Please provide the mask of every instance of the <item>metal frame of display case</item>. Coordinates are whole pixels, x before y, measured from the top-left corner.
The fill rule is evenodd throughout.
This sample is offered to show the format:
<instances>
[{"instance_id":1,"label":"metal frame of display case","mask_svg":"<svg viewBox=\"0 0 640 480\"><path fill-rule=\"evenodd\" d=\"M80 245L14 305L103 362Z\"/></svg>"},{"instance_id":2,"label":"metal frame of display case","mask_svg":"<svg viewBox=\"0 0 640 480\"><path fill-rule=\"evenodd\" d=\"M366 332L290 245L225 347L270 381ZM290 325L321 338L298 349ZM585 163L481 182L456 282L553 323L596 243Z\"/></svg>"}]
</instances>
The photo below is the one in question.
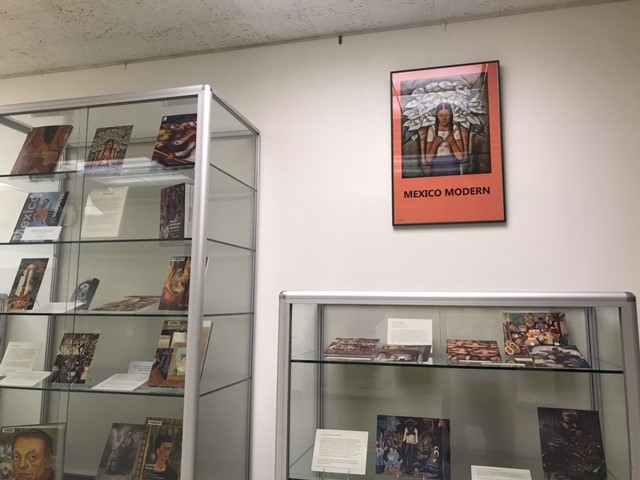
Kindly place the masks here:
<instances>
[{"instance_id":1,"label":"metal frame of display case","mask_svg":"<svg viewBox=\"0 0 640 480\"><path fill-rule=\"evenodd\" d=\"M316 339L316 361L313 355L305 361L316 365L315 397L316 428L323 428L322 382L325 365L341 363L322 359L324 327L323 311L325 306L378 306L401 307L407 306L430 307L492 307L512 309L539 309L544 310L577 307L585 310L589 347L597 352L598 340L595 325L595 309L601 307L612 307L619 310L620 327L626 411L628 421L629 463L632 480L640 480L640 351L635 296L627 292L601 293L585 293L459 292L425 293L412 292L306 291L285 291L280 294L279 311L279 347L276 439L276 480L283 480L291 478L289 474L290 431L293 427L290 423L292 349L292 337L294 317L292 310L295 305L305 304L315 306L315 330L309 334ZM598 375L590 374L591 402L596 405L600 405ZM415 368L434 368L433 365L421 364ZM376 362L363 361L354 363L371 365ZM322 474L316 472L314 478L324 478ZM441 364L438 368L449 368Z\"/></svg>"},{"instance_id":2,"label":"metal frame of display case","mask_svg":"<svg viewBox=\"0 0 640 480\"><path fill-rule=\"evenodd\" d=\"M192 350L199 351L201 338L199 326L205 313L203 309L207 252L208 201L210 189L209 159L212 139L250 135L255 138L255 143L252 187L253 195L251 252L251 288L249 336L253 336L253 322L255 295L255 259L257 216L257 189L259 174L259 130L226 102L207 84L186 87L97 96L0 106L0 124L25 133L29 130L27 126L5 117L13 115L110 106L133 104L155 101L179 101L184 97L197 98L197 133L192 231L191 238L191 275L189 298L187 342ZM196 443L198 427L201 371L197 362L188 362L183 400L183 428L181 478L187 479L196 478ZM214 102L245 127L246 131L235 131L215 132L209 122ZM247 422L251 421L251 402L248 400ZM248 382L252 377L251 366L253 361L249 359ZM247 450L249 446L250 423L247 423ZM47 357L51 356L53 345L47 345ZM253 340L249 337L249 356L251 353ZM92 139L86 138L85 149ZM247 474L250 466L247 461ZM83 121L86 128L86 117ZM48 324L50 329L51 317Z\"/></svg>"}]
</instances>

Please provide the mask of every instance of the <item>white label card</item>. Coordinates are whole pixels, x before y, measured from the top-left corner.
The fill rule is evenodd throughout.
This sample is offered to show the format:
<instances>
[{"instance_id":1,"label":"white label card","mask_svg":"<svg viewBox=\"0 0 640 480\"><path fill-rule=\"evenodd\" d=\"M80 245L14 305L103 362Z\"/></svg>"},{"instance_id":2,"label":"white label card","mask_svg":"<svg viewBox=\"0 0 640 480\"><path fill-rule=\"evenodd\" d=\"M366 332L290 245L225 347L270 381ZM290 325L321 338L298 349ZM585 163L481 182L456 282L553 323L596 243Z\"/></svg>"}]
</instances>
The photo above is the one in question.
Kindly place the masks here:
<instances>
[{"instance_id":1,"label":"white label card","mask_svg":"<svg viewBox=\"0 0 640 480\"><path fill-rule=\"evenodd\" d=\"M36 385L49 376L52 372L42 371L18 371L0 380L0 386L14 386L31 387Z\"/></svg>"},{"instance_id":2,"label":"white label card","mask_svg":"<svg viewBox=\"0 0 640 480\"><path fill-rule=\"evenodd\" d=\"M92 388L92 390L130 391L133 391L148 381L148 374L126 374L118 373L120 374L115 374Z\"/></svg>"},{"instance_id":3,"label":"white label card","mask_svg":"<svg viewBox=\"0 0 640 480\"><path fill-rule=\"evenodd\" d=\"M432 327L432 319L396 318L389 318L387 322L387 343L393 345L432 345L433 340Z\"/></svg>"},{"instance_id":4,"label":"white label card","mask_svg":"<svg viewBox=\"0 0 640 480\"><path fill-rule=\"evenodd\" d=\"M522 469L505 468L486 466L471 465L471 476L472 480L532 480L530 470Z\"/></svg>"},{"instance_id":5,"label":"white label card","mask_svg":"<svg viewBox=\"0 0 640 480\"><path fill-rule=\"evenodd\" d=\"M8 343L4 356L0 365L0 371L2 375L7 375L19 371L32 371L34 367L41 348L43 344L36 342L12 342Z\"/></svg>"},{"instance_id":6,"label":"white label card","mask_svg":"<svg viewBox=\"0 0 640 480\"><path fill-rule=\"evenodd\" d=\"M364 431L354 431L321 429L316 430L311 470L318 472L344 473L356 475L364 475L366 471L366 463L368 432Z\"/></svg>"},{"instance_id":7,"label":"white label card","mask_svg":"<svg viewBox=\"0 0 640 480\"><path fill-rule=\"evenodd\" d=\"M129 363L128 374L146 375L148 377L151 371L153 365L153 361L132 361Z\"/></svg>"},{"instance_id":8,"label":"white label card","mask_svg":"<svg viewBox=\"0 0 640 480\"><path fill-rule=\"evenodd\" d=\"M86 238L107 237L117 237L118 235L126 198L128 187L116 187L112 188L97 188L90 191L84 210L84 217L82 227L82 236Z\"/></svg>"},{"instance_id":9,"label":"white label card","mask_svg":"<svg viewBox=\"0 0 640 480\"><path fill-rule=\"evenodd\" d=\"M21 241L25 242L28 241L56 241L59 237L63 226L32 226L25 228L22 236Z\"/></svg>"}]
</instances>

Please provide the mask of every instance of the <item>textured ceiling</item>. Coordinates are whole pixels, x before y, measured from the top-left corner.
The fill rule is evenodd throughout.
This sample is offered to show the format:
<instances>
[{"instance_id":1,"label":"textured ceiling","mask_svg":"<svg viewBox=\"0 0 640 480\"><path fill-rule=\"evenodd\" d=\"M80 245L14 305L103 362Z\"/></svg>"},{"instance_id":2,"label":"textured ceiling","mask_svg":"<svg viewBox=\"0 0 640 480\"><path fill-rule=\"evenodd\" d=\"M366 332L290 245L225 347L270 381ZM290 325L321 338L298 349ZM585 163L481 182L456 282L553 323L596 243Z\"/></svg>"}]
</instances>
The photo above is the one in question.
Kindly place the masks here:
<instances>
[{"instance_id":1,"label":"textured ceiling","mask_svg":"<svg viewBox=\"0 0 640 480\"><path fill-rule=\"evenodd\" d=\"M547 9L601 3L614 0L178 0L0 0L0 78L201 53L300 40L361 33L521 13Z\"/></svg>"}]
</instances>

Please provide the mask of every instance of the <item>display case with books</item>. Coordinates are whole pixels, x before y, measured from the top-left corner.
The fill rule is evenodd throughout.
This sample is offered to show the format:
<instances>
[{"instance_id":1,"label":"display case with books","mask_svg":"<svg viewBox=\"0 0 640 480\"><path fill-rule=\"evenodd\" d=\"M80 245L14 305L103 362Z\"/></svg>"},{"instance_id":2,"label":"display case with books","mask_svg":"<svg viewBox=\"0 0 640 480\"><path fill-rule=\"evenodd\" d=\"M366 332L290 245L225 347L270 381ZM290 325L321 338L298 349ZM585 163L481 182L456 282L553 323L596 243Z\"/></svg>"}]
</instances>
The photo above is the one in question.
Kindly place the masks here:
<instances>
[{"instance_id":1,"label":"display case with books","mask_svg":"<svg viewBox=\"0 0 640 480\"><path fill-rule=\"evenodd\" d=\"M76 479L117 478L248 478L250 450L251 352L253 329L259 131L207 85L15 105L0 106L0 205L0 296L3 300L0 321L0 429L8 432L28 427L24 442L32 442L50 469L37 474L20 465L21 446L9 445L1 452L2 474L26 479L44 475ZM166 431L146 432L151 425L173 425ZM53 438L46 429L52 425L62 425Z\"/></svg>"},{"instance_id":2,"label":"display case with books","mask_svg":"<svg viewBox=\"0 0 640 480\"><path fill-rule=\"evenodd\" d=\"M284 291L280 298L276 480L329 480L401 478L448 479L640 479L640 351L635 297L629 293L490 293L310 292Z\"/></svg>"}]
</instances>

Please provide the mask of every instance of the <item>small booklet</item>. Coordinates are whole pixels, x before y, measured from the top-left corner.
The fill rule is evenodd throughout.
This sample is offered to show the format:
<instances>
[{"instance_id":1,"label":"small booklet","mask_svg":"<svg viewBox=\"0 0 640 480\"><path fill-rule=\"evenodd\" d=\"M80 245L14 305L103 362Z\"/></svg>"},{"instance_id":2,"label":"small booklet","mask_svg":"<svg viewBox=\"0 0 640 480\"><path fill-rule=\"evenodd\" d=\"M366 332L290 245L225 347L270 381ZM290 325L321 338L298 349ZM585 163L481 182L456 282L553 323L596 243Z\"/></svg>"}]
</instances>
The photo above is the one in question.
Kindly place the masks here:
<instances>
[{"instance_id":1,"label":"small booklet","mask_svg":"<svg viewBox=\"0 0 640 480\"><path fill-rule=\"evenodd\" d=\"M374 360L378 362L407 362L422 363L428 359L431 348L431 345L393 345L385 344L375 355Z\"/></svg>"},{"instance_id":2,"label":"small booklet","mask_svg":"<svg viewBox=\"0 0 640 480\"><path fill-rule=\"evenodd\" d=\"M68 197L68 192L54 192L32 193L28 194L11 237L10 243L17 243L29 241L57 241L62 228L60 225L63 213L64 207Z\"/></svg>"},{"instance_id":3,"label":"small booklet","mask_svg":"<svg viewBox=\"0 0 640 480\"><path fill-rule=\"evenodd\" d=\"M182 429L183 431L182 419L151 417L146 418L141 449L136 464L136 473L134 479L139 480L153 480L168 479L179 480L180 476L181 461Z\"/></svg>"},{"instance_id":4,"label":"small booklet","mask_svg":"<svg viewBox=\"0 0 640 480\"><path fill-rule=\"evenodd\" d=\"M449 339L447 341L447 359L448 363L463 363L472 364L495 363L501 363L502 361L497 341L489 340Z\"/></svg>"},{"instance_id":5,"label":"small booklet","mask_svg":"<svg viewBox=\"0 0 640 480\"><path fill-rule=\"evenodd\" d=\"M65 333L53 364L52 373L52 383L85 384L88 378L89 369L99 337L98 333Z\"/></svg>"},{"instance_id":6,"label":"small booklet","mask_svg":"<svg viewBox=\"0 0 640 480\"><path fill-rule=\"evenodd\" d=\"M95 134L91 148L89 152L85 166L86 173L98 173L103 174L120 173L122 163L125 156L133 127L132 125L123 126L103 127L97 128Z\"/></svg>"},{"instance_id":7,"label":"small booklet","mask_svg":"<svg viewBox=\"0 0 640 480\"><path fill-rule=\"evenodd\" d=\"M56 168L62 152L70 135L72 129L72 125L53 125L49 126L41 126L33 128L27 135L10 174L12 175L27 174L43 174L53 172Z\"/></svg>"},{"instance_id":8,"label":"small booklet","mask_svg":"<svg viewBox=\"0 0 640 480\"><path fill-rule=\"evenodd\" d=\"M135 467L142 443L144 432L144 425L138 424L113 423L107 438L96 476L96 480L134 480Z\"/></svg>"},{"instance_id":9,"label":"small booklet","mask_svg":"<svg viewBox=\"0 0 640 480\"><path fill-rule=\"evenodd\" d=\"M188 114L165 116L162 119L158 134L152 155L152 160L165 167L191 167L195 166L196 146L197 120L197 114Z\"/></svg>"},{"instance_id":10,"label":"small booklet","mask_svg":"<svg viewBox=\"0 0 640 480\"><path fill-rule=\"evenodd\" d=\"M362 359L371 360L376 347L380 339L376 338L357 338L337 337L324 351L325 358L334 359Z\"/></svg>"},{"instance_id":11,"label":"small booklet","mask_svg":"<svg viewBox=\"0 0 640 480\"><path fill-rule=\"evenodd\" d=\"M32 310L35 304L36 300L46 269L49 258L22 258L6 304L6 310L11 311Z\"/></svg>"}]
</instances>

